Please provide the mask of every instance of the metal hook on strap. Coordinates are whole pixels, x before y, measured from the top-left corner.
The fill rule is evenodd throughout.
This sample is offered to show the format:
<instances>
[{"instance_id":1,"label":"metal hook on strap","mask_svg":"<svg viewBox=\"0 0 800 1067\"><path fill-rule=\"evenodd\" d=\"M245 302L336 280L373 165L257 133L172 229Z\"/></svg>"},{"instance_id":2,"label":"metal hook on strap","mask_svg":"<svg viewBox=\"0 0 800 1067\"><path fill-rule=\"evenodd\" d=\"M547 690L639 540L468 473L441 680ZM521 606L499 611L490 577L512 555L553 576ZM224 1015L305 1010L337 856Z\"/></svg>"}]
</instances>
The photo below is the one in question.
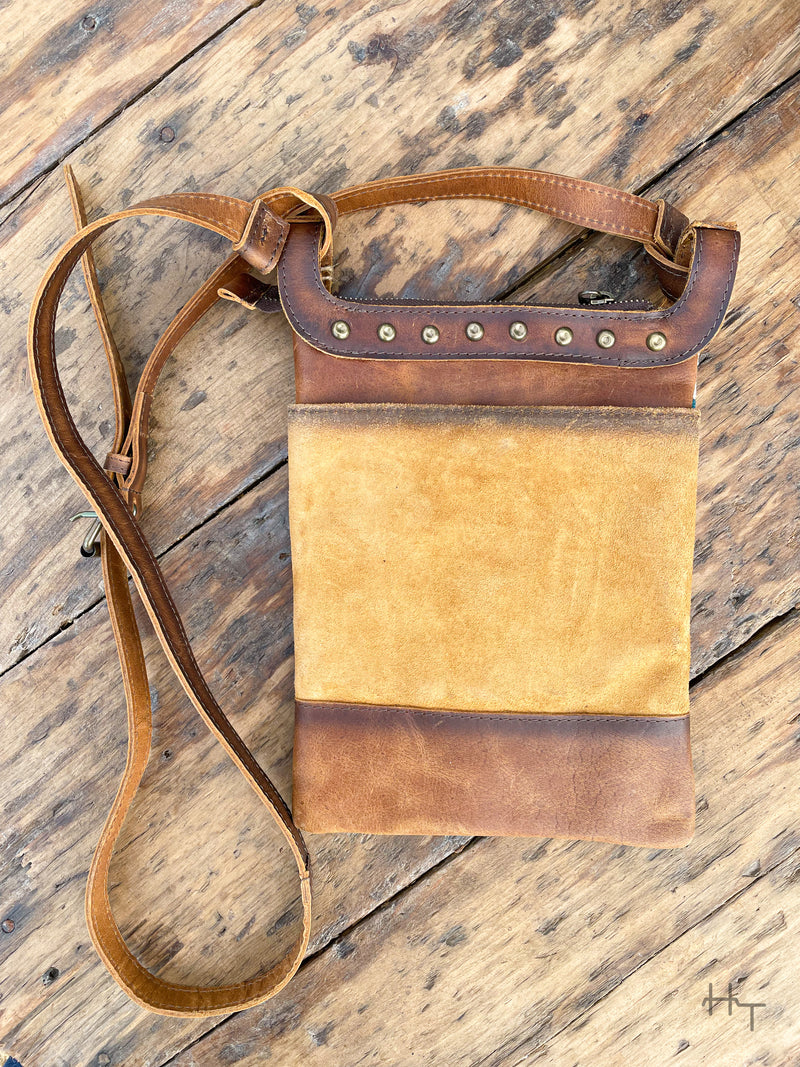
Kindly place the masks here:
<instances>
[{"instance_id":1,"label":"metal hook on strap","mask_svg":"<svg viewBox=\"0 0 800 1067\"><path fill-rule=\"evenodd\" d=\"M99 554L99 539L102 528L102 524L95 511L84 511L73 515L70 519L71 522L81 518L90 518L94 520L80 547L80 551L82 556L89 558Z\"/></svg>"}]
</instances>

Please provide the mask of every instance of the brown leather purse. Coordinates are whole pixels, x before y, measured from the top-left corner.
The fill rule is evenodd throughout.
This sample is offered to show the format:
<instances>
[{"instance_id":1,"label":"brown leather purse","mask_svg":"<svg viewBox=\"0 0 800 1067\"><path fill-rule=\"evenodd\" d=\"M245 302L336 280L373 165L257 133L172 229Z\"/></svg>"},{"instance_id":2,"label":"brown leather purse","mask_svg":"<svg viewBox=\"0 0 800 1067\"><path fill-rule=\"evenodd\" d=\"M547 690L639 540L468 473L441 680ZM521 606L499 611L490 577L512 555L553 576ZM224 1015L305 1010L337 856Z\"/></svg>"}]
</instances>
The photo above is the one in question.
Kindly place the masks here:
<instances>
[{"instance_id":1,"label":"brown leather purse","mask_svg":"<svg viewBox=\"0 0 800 1067\"><path fill-rule=\"evenodd\" d=\"M129 763L93 859L87 886L87 920L94 945L114 978L133 999L155 1012L176 1015L221 1014L259 1003L283 988L302 962L311 926L309 857L301 832L557 836L661 847L682 846L694 833L694 791L688 716L689 620L698 449L697 356L718 330L731 295L740 238L733 222L691 221L672 205L555 174L508 168L467 168L382 180L315 197L297 188L272 189L249 203L219 195L188 192L152 199L87 225L77 184L67 168L78 232L58 251L33 302L28 340L32 380L50 442L95 509L109 611L122 665L129 717ZM297 402L289 410L289 512L294 600L296 710L293 773L293 815L214 699L190 648L176 608L139 522L150 405L159 372L178 341L221 296L262 312L284 311L293 329ZM201 716L262 800L287 839L300 874L304 925L281 963L243 984L201 988L172 984L147 971L127 947L111 913L107 880L114 842L147 763L152 725L147 676L127 581L130 572L174 671ZM660 306L606 303L563 307L341 299L331 291L332 243L338 215L441 198L485 198L533 208L578 225L643 243L665 296ZM92 242L114 223L139 214L186 219L229 238L233 252L175 317L148 360L132 403L103 310L90 251ZM116 403L116 434L104 466L97 463L76 430L61 389L53 346L56 309L67 278L81 259L109 359Z\"/></svg>"}]
</instances>

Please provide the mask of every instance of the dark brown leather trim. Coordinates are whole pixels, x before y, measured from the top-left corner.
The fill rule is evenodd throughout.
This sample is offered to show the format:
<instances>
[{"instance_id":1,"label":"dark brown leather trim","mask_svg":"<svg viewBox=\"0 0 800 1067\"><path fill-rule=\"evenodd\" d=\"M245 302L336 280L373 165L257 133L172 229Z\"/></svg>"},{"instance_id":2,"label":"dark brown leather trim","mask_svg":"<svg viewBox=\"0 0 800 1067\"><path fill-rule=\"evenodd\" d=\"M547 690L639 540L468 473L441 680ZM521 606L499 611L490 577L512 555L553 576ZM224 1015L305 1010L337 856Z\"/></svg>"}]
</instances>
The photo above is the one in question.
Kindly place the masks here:
<instances>
[{"instance_id":1,"label":"dark brown leather trim","mask_svg":"<svg viewBox=\"0 0 800 1067\"><path fill-rule=\"evenodd\" d=\"M738 256L739 231L696 222L690 273L680 296L669 308L649 311L543 307L525 304L439 304L385 303L341 299L327 291L320 276L318 253L320 225L294 223L286 241L277 272L282 306L294 330L312 346L341 358L452 360L456 359L517 359L585 363L604 366L651 367L677 363L701 351L719 327L731 295ZM667 343L660 352L651 352L645 340L653 332L663 332ZM485 330L480 341L469 341L464 331L469 322L479 322ZM525 324L528 332L523 340L511 340L508 327L516 320ZM379 341L377 328L387 322L397 330L393 341ZM556 330L566 325L574 335L568 347L555 342ZM602 330L612 330L616 339L612 348L603 349L596 339ZM350 332L346 338L334 337L331 327L338 319L346 321ZM436 343L425 343L421 329L430 324L440 332Z\"/></svg>"},{"instance_id":2,"label":"dark brown leather trim","mask_svg":"<svg viewBox=\"0 0 800 1067\"><path fill-rule=\"evenodd\" d=\"M296 402L309 404L359 402L426 404L525 405L567 405L633 407L691 407L697 375L697 355L667 367L640 368L598 367L582 364L527 360L431 360L343 359L315 349L294 333Z\"/></svg>"},{"instance_id":3,"label":"dark brown leather trim","mask_svg":"<svg viewBox=\"0 0 800 1067\"><path fill-rule=\"evenodd\" d=\"M293 810L297 824L306 832L352 832L376 834L452 834L573 838L658 847L682 846L691 839L694 828L694 785L690 746L689 717L495 714L296 701Z\"/></svg>"}]
</instances>

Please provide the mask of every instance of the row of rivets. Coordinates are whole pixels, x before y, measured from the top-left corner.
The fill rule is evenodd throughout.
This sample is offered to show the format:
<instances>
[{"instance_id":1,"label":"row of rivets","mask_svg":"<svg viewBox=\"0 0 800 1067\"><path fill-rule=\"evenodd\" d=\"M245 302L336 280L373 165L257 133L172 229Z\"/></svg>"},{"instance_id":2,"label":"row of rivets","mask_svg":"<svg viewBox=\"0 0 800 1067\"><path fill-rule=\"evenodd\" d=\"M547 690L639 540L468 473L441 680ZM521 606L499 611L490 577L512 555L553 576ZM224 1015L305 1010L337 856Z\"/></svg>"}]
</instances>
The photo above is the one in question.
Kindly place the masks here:
<instances>
[{"instance_id":1,"label":"row of rivets","mask_svg":"<svg viewBox=\"0 0 800 1067\"><path fill-rule=\"evenodd\" d=\"M660 351L666 346L666 336L660 332L653 332L646 337L646 346L653 351ZM607 349L612 347L617 340L612 330L604 329L597 334L596 341L601 348ZM332 324L331 331L335 337L342 340L348 338L350 331L349 324L345 320L337 320ZM524 340L528 332L528 327L524 322L516 321L509 325L509 334L515 340ZM479 322L470 322L465 329L466 337L476 342L484 337L484 328ZM554 340L561 346L569 345L573 339L573 331L567 327L560 327L555 331ZM378 327L378 337L386 343L396 339L396 328L387 322ZM427 325L420 331L424 342L430 344L436 343L440 336L439 330L433 325Z\"/></svg>"}]
</instances>

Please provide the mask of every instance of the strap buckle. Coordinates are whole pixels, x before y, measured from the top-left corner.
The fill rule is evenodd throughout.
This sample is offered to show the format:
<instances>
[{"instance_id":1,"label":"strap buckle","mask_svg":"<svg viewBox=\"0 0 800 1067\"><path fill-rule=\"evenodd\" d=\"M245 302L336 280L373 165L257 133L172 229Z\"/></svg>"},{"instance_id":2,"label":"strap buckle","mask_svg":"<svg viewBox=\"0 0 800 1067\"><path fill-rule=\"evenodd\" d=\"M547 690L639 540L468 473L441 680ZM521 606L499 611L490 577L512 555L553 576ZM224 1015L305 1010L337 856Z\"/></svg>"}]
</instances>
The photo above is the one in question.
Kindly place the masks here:
<instances>
[{"instance_id":1,"label":"strap buckle","mask_svg":"<svg viewBox=\"0 0 800 1067\"><path fill-rule=\"evenodd\" d=\"M83 511L74 515L70 519L71 522L81 518L90 518L94 520L80 547L80 551L82 556L89 558L99 554L99 539L102 528L102 524L95 511Z\"/></svg>"}]
</instances>

